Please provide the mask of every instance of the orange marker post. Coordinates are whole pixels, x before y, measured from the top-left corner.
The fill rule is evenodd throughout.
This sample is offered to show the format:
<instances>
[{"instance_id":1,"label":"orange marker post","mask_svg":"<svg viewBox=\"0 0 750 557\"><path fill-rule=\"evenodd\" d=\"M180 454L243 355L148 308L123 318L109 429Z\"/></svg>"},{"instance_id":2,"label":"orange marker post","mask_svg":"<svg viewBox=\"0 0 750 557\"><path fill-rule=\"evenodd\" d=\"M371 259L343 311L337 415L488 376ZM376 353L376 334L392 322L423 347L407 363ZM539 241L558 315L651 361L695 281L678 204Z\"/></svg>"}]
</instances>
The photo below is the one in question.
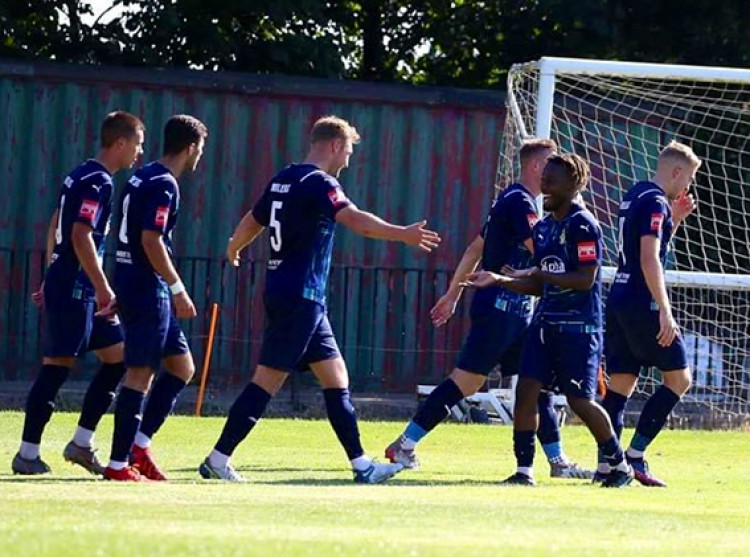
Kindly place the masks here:
<instances>
[{"instance_id":1,"label":"orange marker post","mask_svg":"<svg viewBox=\"0 0 750 557\"><path fill-rule=\"evenodd\" d=\"M212 304L212 310L208 338L203 363L198 395L196 402L195 413L195 417L200 417L203 403L208 376L210 363L215 335L219 309L218 303Z\"/></svg>"}]
</instances>

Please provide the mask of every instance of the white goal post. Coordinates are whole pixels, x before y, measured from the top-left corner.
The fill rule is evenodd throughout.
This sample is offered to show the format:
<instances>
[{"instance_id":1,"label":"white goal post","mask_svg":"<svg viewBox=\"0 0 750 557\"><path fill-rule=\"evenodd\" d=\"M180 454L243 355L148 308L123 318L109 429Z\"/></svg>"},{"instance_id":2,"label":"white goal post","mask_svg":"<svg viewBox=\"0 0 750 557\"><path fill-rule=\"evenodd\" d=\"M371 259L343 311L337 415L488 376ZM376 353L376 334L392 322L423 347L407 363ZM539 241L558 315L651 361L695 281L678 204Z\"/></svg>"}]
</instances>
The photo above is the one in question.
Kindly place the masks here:
<instances>
[{"instance_id":1,"label":"white goal post","mask_svg":"<svg viewBox=\"0 0 750 557\"><path fill-rule=\"evenodd\" d=\"M555 139L563 151L577 153L590 163L593 178L584 199L602 225L606 249L603 279L611 283L616 262L617 210L622 194L637 181L651 179L660 149L672 139L689 144L703 161L692 191L698 202L697 212L686 220L673 239L667 267L667 284L688 348L694 384L681 406L681 417L687 425L708 426L737 425L750 417L750 69L687 66L542 57L539 61L514 65L508 74L507 115L498 172L498 188L503 188L518 176L518 152L523 140L534 137ZM650 369L639 385L639 391L648 395L658 383L658 373Z\"/></svg>"}]
</instances>

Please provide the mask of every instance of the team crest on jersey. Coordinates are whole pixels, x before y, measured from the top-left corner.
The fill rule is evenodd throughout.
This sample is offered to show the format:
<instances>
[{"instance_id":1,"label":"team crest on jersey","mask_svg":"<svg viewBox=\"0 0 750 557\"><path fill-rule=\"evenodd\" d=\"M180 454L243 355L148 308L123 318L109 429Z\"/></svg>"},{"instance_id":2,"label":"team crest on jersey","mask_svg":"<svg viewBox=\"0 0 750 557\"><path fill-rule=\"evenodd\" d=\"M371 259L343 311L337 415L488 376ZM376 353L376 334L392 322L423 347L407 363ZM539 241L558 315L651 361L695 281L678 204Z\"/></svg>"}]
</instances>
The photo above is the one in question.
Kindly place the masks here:
<instances>
[{"instance_id":1,"label":"team crest on jersey","mask_svg":"<svg viewBox=\"0 0 750 557\"><path fill-rule=\"evenodd\" d=\"M529 213L526 217L530 228L533 229L535 225L539 222L539 218L537 214L533 213Z\"/></svg>"},{"instance_id":2,"label":"team crest on jersey","mask_svg":"<svg viewBox=\"0 0 750 557\"><path fill-rule=\"evenodd\" d=\"M334 188L328 192L328 196L330 200L334 207L337 207L347 202L346 196L342 190L338 188Z\"/></svg>"},{"instance_id":3,"label":"team crest on jersey","mask_svg":"<svg viewBox=\"0 0 750 557\"><path fill-rule=\"evenodd\" d=\"M663 222L664 216L662 213L652 213L650 221L650 229L655 232L660 230Z\"/></svg>"},{"instance_id":4,"label":"team crest on jersey","mask_svg":"<svg viewBox=\"0 0 750 557\"><path fill-rule=\"evenodd\" d=\"M89 200L84 200L79 210L79 218L83 218L92 223L95 218L99 205L97 202Z\"/></svg>"},{"instance_id":5,"label":"team crest on jersey","mask_svg":"<svg viewBox=\"0 0 750 557\"><path fill-rule=\"evenodd\" d=\"M552 255L551 256L547 256L542 259L540 267L542 271L554 274L561 274L566 272L565 264L559 257Z\"/></svg>"},{"instance_id":6,"label":"team crest on jersey","mask_svg":"<svg viewBox=\"0 0 750 557\"><path fill-rule=\"evenodd\" d=\"M157 207L154 225L163 228L166 226L168 219L169 211L169 207L165 206Z\"/></svg>"},{"instance_id":7,"label":"team crest on jersey","mask_svg":"<svg viewBox=\"0 0 750 557\"><path fill-rule=\"evenodd\" d=\"M579 262L585 262L596 261L596 243L592 241L588 242L582 242L578 244L577 248L578 258Z\"/></svg>"}]
</instances>

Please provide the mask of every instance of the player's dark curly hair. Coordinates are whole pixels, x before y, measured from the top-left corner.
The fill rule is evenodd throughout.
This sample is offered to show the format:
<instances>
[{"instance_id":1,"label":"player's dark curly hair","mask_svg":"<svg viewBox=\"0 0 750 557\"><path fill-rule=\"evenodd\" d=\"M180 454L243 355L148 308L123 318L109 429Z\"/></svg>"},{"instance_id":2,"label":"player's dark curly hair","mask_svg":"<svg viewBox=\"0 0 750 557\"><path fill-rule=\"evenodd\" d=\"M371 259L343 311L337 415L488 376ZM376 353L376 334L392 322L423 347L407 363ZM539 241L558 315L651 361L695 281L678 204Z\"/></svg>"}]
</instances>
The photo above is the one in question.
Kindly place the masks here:
<instances>
[{"instance_id":1,"label":"player's dark curly hair","mask_svg":"<svg viewBox=\"0 0 750 557\"><path fill-rule=\"evenodd\" d=\"M547 160L547 164L555 164L563 167L566 173L575 186L576 191L580 192L586 188L590 179L590 171L588 163L577 154L569 153L564 154L557 154L552 156Z\"/></svg>"}]
</instances>

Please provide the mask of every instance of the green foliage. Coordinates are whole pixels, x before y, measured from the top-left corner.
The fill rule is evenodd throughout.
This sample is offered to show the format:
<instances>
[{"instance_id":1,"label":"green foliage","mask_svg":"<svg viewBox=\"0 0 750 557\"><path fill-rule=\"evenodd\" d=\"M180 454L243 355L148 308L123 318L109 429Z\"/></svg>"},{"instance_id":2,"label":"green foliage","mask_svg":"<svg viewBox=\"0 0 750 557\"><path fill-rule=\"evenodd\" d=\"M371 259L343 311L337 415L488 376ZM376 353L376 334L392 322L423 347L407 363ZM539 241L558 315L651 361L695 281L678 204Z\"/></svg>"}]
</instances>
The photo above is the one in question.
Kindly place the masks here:
<instances>
[{"instance_id":1,"label":"green foliage","mask_svg":"<svg viewBox=\"0 0 750 557\"><path fill-rule=\"evenodd\" d=\"M217 69L472 87L503 87L508 67L513 63L535 59L547 55L695 64L742 66L750 64L750 38L744 26L750 18L750 4L745 0L729 0L711 3L700 0L431 0L236 0L228 3L205 0L113 0L113 5L125 8L122 17L106 24L83 17L93 12L88 0L7 0L0 4L0 56L78 62Z\"/></svg>"}]
</instances>

